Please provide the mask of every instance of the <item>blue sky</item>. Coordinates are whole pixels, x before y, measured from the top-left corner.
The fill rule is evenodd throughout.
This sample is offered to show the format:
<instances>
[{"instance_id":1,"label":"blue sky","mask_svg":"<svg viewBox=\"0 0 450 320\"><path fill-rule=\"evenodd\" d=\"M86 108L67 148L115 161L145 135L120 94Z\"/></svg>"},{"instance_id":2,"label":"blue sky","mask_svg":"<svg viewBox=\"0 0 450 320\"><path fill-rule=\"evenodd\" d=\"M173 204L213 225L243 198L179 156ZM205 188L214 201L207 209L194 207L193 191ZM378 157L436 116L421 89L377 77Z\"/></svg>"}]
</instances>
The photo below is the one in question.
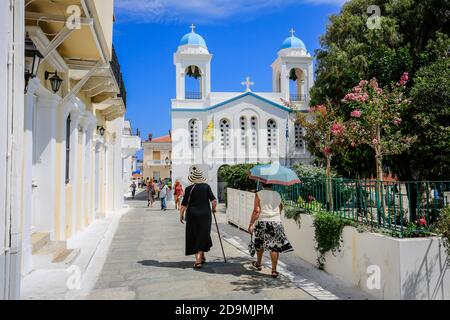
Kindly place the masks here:
<instances>
[{"instance_id":1,"label":"blue sky","mask_svg":"<svg viewBox=\"0 0 450 320\"><path fill-rule=\"evenodd\" d=\"M245 91L241 83L249 75L254 82L253 91L272 91L272 85L270 64L276 59L279 48L284 39L290 35L289 30L293 27L296 31L296 36L302 39L311 55L319 46L319 37L325 32L329 15L339 12L343 0L116 0L114 41L124 75L128 101L126 118L131 120L134 129L139 128L144 139L152 132L154 137L166 135L171 126L170 115L170 101L175 95L175 69L173 65L173 55L182 36L190 31L189 27L193 22L197 27L196 31L205 38L210 52L213 56L212 65L212 91Z\"/></svg>"}]
</instances>

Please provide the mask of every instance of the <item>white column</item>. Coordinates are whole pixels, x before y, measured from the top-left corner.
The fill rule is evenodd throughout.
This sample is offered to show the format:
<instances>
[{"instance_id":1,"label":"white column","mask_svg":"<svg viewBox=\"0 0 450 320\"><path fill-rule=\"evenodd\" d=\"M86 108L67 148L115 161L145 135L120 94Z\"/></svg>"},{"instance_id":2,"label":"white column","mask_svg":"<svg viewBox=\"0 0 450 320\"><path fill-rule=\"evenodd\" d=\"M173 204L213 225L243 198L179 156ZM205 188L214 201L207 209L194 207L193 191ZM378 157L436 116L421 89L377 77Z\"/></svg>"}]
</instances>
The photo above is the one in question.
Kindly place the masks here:
<instances>
[{"instance_id":1,"label":"white column","mask_svg":"<svg viewBox=\"0 0 450 320\"><path fill-rule=\"evenodd\" d=\"M36 186L33 191L33 206L32 210L33 214L32 223L37 231L49 232L52 240L54 240L55 184L56 136L57 106L60 99L57 95L52 94L49 92L39 92L35 111L34 140L33 151L34 155L33 180Z\"/></svg>"},{"instance_id":2,"label":"white column","mask_svg":"<svg viewBox=\"0 0 450 320\"><path fill-rule=\"evenodd\" d=\"M78 110L71 113L71 123L70 146L70 179L69 183L71 187L72 194L65 195L71 197L71 227L71 237L75 234L76 230L77 220L76 221L78 208L77 201L77 188L78 182L80 178L78 175L78 146L79 134L78 127L81 115Z\"/></svg>"},{"instance_id":3,"label":"white column","mask_svg":"<svg viewBox=\"0 0 450 320\"><path fill-rule=\"evenodd\" d=\"M35 92L39 83L39 79L33 79L29 82L27 94L25 96L24 123L23 161L23 179L21 195L22 199L22 206L23 210L22 225L22 274L26 274L31 271L32 266L31 227L32 201L32 176L33 154L33 127L34 109L36 105L37 98Z\"/></svg>"}]
</instances>

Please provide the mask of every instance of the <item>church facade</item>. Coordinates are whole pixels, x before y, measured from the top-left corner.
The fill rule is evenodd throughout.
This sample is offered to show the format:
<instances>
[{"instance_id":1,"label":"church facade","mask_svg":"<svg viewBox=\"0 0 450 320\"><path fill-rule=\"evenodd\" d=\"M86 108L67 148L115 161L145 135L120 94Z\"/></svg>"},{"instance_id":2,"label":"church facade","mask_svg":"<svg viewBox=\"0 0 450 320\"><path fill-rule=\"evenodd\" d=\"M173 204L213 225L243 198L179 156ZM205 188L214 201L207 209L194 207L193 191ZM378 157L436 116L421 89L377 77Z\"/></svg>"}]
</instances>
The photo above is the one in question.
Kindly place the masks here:
<instances>
[{"instance_id":1,"label":"church facade","mask_svg":"<svg viewBox=\"0 0 450 320\"><path fill-rule=\"evenodd\" d=\"M192 31L182 38L177 51L174 55L174 62L176 69L176 98L172 100L171 114L172 120L172 139L173 181L180 180L184 185L188 185L187 177L191 167L195 165L203 170L214 192L220 196L222 191L218 179L218 171L222 166L246 163L261 163L276 162L289 166L297 162L312 163L312 158L302 137L304 131L295 121L297 112L307 112L309 105L309 91L313 84L313 59L308 53L304 44L294 33L283 42L276 59L272 64L273 92L254 92L250 89L253 84L248 77L243 84L245 92L211 92L211 67L212 57L203 38L192 27Z\"/></svg>"}]
</instances>

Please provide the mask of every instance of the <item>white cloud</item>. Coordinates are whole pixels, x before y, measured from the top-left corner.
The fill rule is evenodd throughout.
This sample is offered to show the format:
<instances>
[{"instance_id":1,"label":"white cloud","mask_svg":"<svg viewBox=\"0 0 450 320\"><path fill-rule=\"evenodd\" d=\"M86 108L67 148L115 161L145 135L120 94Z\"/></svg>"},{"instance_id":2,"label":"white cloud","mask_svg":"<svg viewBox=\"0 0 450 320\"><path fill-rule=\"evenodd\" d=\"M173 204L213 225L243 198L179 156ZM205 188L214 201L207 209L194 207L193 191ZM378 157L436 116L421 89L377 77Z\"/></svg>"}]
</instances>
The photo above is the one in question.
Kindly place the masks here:
<instances>
[{"instance_id":1,"label":"white cloud","mask_svg":"<svg viewBox=\"0 0 450 320\"><path fill-rule=\"evenodd\" d=\"M141 21L169 21L176 20L186 22L196 21L199 22L212 22L226 19L237 16L243 16L260 15L297 3L325 4L342 5L346 0L115 0L116 10L116 15L137 19Z\"/></svg>"}]
</instances>

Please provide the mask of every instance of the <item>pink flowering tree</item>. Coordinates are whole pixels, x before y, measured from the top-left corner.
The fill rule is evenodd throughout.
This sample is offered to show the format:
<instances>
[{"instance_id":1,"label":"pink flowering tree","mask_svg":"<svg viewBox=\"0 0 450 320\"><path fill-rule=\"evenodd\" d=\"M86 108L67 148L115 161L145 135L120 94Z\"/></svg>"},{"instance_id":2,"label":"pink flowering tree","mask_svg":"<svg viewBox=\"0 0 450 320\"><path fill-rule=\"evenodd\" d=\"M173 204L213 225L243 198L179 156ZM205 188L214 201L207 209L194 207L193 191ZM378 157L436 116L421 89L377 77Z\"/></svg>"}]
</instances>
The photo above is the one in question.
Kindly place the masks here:
<instances>
[{"instance_id":1,"label":"pink flowering tree","mask_svg":"<svg viewBox=\"0 0 450 320\"><path fill-rule=\"evenodd\" d=\"M331 162L333 156L339 153L339 149L343 146L345 139L345 127L343 121L338 117L334 106L333 106L329 100L326 105L319 105L311 107L308 113L298 113L297 121L304 129L304 138L308 145L308 149L313 153L317 155L321 155L325 162L326 166L326 175L327 179L326 196L331 210L333 210L332 187Z\"/></svg>"},{"instance_id":2,"label":"pink flowering tree","mask_svg":"<svg viewBox=\"0 0 450 320\"><path fill-rule=\"evenodd\" d=\"M364 144L369 146L373 149L375 156L377 181L383 181L383 176L382 163L385 156L400 154L408 148L414 142L415 137L402 135L401 130L402 120L400 116L402 109L411 102L404 95L405 86L409 80L408 73L404 72L399 82L383 89L379 87L376 78L369 81L363 80L356 86L344 97L343 101L351 111L350 114L350 120L346 122L346 136L352 147ZM381 196L381 183L378 183L377 192Z\"/></svg>"}]
</instances>

